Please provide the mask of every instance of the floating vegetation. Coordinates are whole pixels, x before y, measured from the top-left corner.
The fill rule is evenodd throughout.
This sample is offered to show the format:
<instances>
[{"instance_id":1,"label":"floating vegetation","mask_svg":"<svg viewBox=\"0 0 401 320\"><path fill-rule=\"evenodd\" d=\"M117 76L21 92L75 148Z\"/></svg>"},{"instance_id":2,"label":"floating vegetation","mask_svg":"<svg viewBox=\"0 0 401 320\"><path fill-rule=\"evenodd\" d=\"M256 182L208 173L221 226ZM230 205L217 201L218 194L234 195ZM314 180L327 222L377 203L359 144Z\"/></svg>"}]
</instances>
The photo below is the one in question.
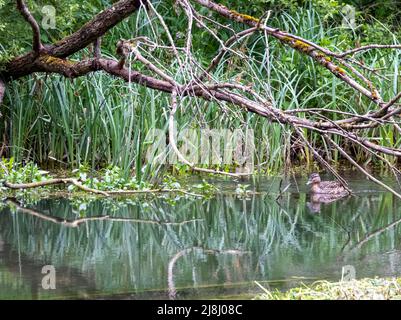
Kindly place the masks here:
<instances>
[{"instance_id":1,"label":"floating vegetation","mask_svg":"<svg viewBox=\"0 0 401 320\"><path fill-rule=\"evenodd\" d=\"M304 284L301 286L293 288L285 292L280 292L279 290L269 291L256 281L256 284L265 292L257 296L256 299L277 300L378 300L401 299L401 278L365 278L363 279L346 281L334 282L325 281L325 280L315 282L309 286Z\"/></svg>"}]
</instances>

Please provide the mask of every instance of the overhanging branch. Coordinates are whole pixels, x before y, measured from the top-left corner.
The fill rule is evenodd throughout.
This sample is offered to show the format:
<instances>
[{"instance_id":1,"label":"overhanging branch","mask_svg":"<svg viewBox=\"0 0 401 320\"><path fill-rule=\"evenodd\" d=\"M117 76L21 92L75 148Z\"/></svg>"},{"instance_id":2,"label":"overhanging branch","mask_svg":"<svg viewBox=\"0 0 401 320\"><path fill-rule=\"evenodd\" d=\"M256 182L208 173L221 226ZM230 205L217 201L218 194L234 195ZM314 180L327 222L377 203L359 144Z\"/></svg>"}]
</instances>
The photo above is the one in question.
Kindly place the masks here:
<instances>
[{"instance_id":1,"label":"overhanging branch","mask_svg":"<svg viewBox=\"0 0 401 320\"><path fill-rule=\"evenodd\" d=\"M65 58L77 52L86 47L90 44L95 42L98 38L104 35L105 33L134 12L141 6L141 2L146 4L147 0L120 0L112 6L100 13L74 33L52 45L47 46L43 49L47 55L59 58ZM33 51L14 59L7 64L3 76L6 80L11 79L17 79L37 71L35 64L37 56L37 52Z\"/></svg>"},{"instance_id":2,"label":"overhanging branch","mask_svg":"<svg viewBox=\"0 0 401 320\"><path fill-rule=\"evenodd\" d=\"M17 7L21 14L24 18L31 26L33 34L33 50L36 54L40 54L38 53L43 50L43 46L41 42L40 35L40 30L39 26L37 22L30 12L28 8L23 0L17 0Z\"/></svg>"}]
</instances>

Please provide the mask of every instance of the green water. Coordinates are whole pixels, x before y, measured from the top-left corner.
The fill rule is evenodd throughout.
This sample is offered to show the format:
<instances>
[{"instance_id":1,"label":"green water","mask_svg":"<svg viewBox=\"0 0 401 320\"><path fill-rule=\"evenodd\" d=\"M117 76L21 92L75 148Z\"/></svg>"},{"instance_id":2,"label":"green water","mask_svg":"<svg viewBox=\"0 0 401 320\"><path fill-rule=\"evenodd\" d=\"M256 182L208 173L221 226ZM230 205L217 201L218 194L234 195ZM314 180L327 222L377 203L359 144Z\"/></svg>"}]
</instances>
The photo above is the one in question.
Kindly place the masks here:
<instances>
[{"instance_id":1,"label":"green water","mask_svg":"<svg viewBox=\"0 0 401 320\"><path fill-rule=\"evenodd\" d=\"M303 179L286 181L292 184L282 198L277 200L278 181L263 179L252 181L215 180L222 193L209 199L170 195L114 199L72 200L64 198L51 198L39 200L24 199L19 207L9 203L0 209L0 299L43 299L96 298L135 299L250 298L261 291L254 281L258 281L266 287L283 289L319 279L340 280L343 265L353 265L357 278L380 276L399 276L401 272L400 229L401 216L400 203L392 194L383 191L360 177L348 177L351 187L355 192L355 196L325 204L312 203ZM56 272L56 290L42 289L42 268L46 265L54 265ZM266 192L245 197L234 194L238 183L251 183L250 189ZM76 224L72 222L82 217L95 219Z\"/></svg>"}]
</instances>

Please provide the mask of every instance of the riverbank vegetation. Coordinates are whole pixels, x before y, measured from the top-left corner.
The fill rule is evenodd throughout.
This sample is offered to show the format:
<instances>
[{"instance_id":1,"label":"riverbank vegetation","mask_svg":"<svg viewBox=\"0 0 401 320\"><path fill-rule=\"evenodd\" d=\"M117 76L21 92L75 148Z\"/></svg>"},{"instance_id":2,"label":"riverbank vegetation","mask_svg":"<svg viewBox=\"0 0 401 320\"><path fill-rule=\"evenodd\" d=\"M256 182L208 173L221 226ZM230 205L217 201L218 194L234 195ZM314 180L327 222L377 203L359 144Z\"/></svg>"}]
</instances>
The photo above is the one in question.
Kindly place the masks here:
<instances>
[{"instance_id":1,"label":"riverbank vegetation","mask_svg":"<svg viewBox=\"0 0 401 320\"><path fill-rule=\"evenodd\" d=\"M42 169L80 170L84 166L93 175L112 166L119 168L125 179L137 185L159 185L164 176L208 170L225 173L246 172L272 175L287 172L296 166L305 166L309 171L324 167L344 183L335 171L344 160L376 181L365 168L374 166L398 175L400 132L399 121L400 61L398 17L391 1L384 1L381 7L364 7L364 1L253 1L251 7L238 0L224 3L227 7L216 5L212 2L179 0L150 2L120 1L114 5L118 12L113 14L102 1L73 2L69 8L56 4L56 29L39 30L21 14L23 8L40 23L42 3L18 1L20 10L16 9L13 2L0 3L2 21L1 28L11 31L0 35L0 78L4 82L1 110L0 136L2 140L0 156L14 159L15 163L35 162ZM209 156L203 163L199 158L184 159L189 128L193 130L191 144L201 149L201 128L238 130L252 133L251 150L252 166L243 169L244 163L232 157L227 163L214 163ZM153 147L165 139L169 154L179 152L177 163L166 162L167 154ZM93 29L97 13L104 8L102 28ZM223 148L228 146L221 140L218 144ZM174 119L174 128L169 124Z\"/></svg>"},{"instance_id":2,"label":"riverbank vegetation","mask_svg":"<svg viewBox=\"0 0 401 320\"><path fill-rule=\"evenodd\" d=\"M224 295L247 290L260 299L400 299L400 278L377 278L338 282L318 281L300 286L300 280L337 279L344 265L354 265L359 275L395 275L401 254L398 246L401 220L398 208L401 197L401 70L401 14L395 0L382 0L379 5L368 0L219 0L118 0L60 1L0 0L0 256L4 298L15 293L38 299L37 266L52 263L60 275L79 275L62 281L61 298L72 288L85 288L83 297L130 295L180 298L197 286L199 291L227 286ZM306 194L306 173L325 170L324 180L337 180L353 194L338 201ZM381 186L376 188L366 178Z\"/></svg>"},{"instance_id":3,"label":"riverbank vegetation","mask_svg":"<svg viewBox=\"0 0 401 320\"><path fill-rule=\"evenodd\" d=\"M256 299L271 300L397 300L401 299L401 278L366 278L364 279L355 279L347 281L334 282L324 281L318 281L309 286L304 284L298 287L292 288L286 292L282 292L278 290L270 291L268 290L258 283L258 286L265 292L257 296Z\"/></svg>"}]
</instances>

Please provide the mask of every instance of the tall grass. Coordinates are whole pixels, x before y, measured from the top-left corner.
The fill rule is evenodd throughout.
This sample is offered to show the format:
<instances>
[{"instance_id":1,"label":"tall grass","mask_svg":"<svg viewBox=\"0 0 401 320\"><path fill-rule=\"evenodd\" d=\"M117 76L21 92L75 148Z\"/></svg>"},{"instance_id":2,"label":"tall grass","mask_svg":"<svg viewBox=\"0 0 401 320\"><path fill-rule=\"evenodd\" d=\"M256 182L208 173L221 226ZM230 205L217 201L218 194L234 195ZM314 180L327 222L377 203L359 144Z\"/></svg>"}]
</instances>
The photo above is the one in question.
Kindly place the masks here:
<instances>
[{"instance_id":1,"label":"tall grass","mask_svg":"<svg viewBox=\"0 0 401 320\"><path fill-rule=\"evenodd\" d=\"M166 130L169 100L166 94L150 90L135 84L126 84L105 74L98 73L71 81L55 75L49 76L40 75L12 83L8 91L5 115L9 126L0 123L0 129L8 133L9 156L13 156L19 161L29 159L49 167L75 168L84 163L88 164L94 169L112 164L121 167L128 174L133 173L140 179L149 179L157 177L163 167L157 161L149 163L144 160L147 149L155 141L146 139L147 132L155 128ZM326 70L315 65L311 60L271 39L258 35L251 38L240 47L252 59L241 59L228 53L223 59L228 63L218 66L214 77L228 81L240 78L244 84L251 83L257 92L270 98L275 105L283 110L317 107L362 113L372 110L377 107L343 84ZM288 127L278 124L272 124L268 120L227 105L223 117L221 106L212 101L207 103L193 98L184 102L176 117L179 130L192 127L229 128L254 129L256 144L255 158L258 171L265 173L277 173L294 164L314 165L311 151L298 145ZM354 31L327 25L313 9L301 9L294 13L282 13L268 21L273 25L333 49L343 49L353 43L349 39L354 36ZM363 55L365 65L377 68L386 67L388 82L374 75L380 93L385 99L392 96L400 89L399 64L399 54L395 51L372 52ZM113 44L120 38L130 38L141 35L169 44L162 28L143 11L111 31L107 43ZM395 147L400 146L400 135L388 124L364 133L364 138L371 139L376 135L379 144ZM336 162L340 160L338 153L329 149L318 134L310 134L309 139L325 157ZM171 58L156 50L154 54L159 60L164 62L171 74L182 78L186 76L178 73L178 66ZM348 152L354 155L358 162L371 162L371 157L365 150L348 148L345 144ZM186 20L182 16L171 24L172 34L186 26ZM207 57L213 56L212 52L199 50L194 54L207 66ZM217 48L216 41L210 38L207 47ZM397 43L396 36L386 31L393 43ZM172 10L159 5L159 10ZM337 143L342 143L341 138L335 137ZM106 47L104 54L112 55ZM391 162L396 161L389 156L385 156ZM133 63L134 68L141 67Z\"/></svg>"}]
</instances>

